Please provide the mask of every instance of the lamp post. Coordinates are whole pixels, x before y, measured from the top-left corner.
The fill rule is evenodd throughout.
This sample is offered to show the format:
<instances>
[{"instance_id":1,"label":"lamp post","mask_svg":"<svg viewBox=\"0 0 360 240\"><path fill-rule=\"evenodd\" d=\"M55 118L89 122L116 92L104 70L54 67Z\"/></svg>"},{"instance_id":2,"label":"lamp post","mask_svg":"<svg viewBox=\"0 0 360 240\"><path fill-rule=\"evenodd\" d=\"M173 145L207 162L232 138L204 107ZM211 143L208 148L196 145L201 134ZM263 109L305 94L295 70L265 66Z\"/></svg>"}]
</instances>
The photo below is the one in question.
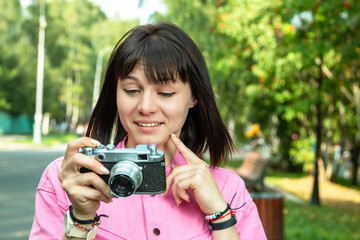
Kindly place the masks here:
<instances>
[{"instance_id":1,"label":"lamp post","mask_svg":"<svg viewBox=\"0 0 360 240\"><path fill-rule=\"evenodd\" d=\"M45 32L46 25L45 14L45 0L39 0L40 15L39 20L39 34L38 57L37 74L36 85L36 102L34 119L33 142L35 144L41 143L42 139L41 133L42 121L43 113L42 115L43 95L43 85L44 63L44 54Z\"/></svg>"},{"instance_id":2,"label":"lamp post","mask_svg":"<svg viewBox=\"0 0 360 240\"><path fill-rule=\"evenodd\" d=\"M102 65L103 57L107 52L112 51L113 47L107 46L109 47L105 47L99 51L97 58L96 71L94 81L93 95L92 104L92 108L94 108L98 99L100 90L100 85L102 69Z\"/></svg>"}]
</instances>

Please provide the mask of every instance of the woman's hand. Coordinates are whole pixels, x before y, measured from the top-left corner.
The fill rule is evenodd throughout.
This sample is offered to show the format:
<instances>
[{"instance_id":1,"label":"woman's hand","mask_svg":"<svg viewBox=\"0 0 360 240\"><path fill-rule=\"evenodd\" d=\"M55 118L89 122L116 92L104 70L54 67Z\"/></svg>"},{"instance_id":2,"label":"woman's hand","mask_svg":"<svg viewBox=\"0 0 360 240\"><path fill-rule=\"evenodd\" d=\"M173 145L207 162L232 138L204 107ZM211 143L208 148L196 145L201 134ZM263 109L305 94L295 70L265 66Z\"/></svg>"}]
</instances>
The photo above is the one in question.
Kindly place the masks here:
<instances>
[{"instance_id":1,"label":"woman's hand","mask_svg":"<svg viewBox=\"0 0 360 240\"><path fill-rule=\"evenodd\" d=\"M112 197L108 185L96 174L109 174L109 171L98 161L90 157L78 152L80 147L94 147L100 144L98 141L87 137L83 137L69 142L65 154L62 164L62 168L58 175L59 179L62 183L62 187L67 194L73 206L74 215L79 219L86 220L95 218L96 212L100 205L100 201L106 202L108 203L112 201ZM80 173L79 171L82 166L93 171L94 172Z\"/></svg>"},{"instance_id":2,"label":"woman's hand","mask_svg":"<svg viewBox=\"0 0 360 240\"><path fill-rule=\"evenodd\" d=\"M173 133L170 137L172 141L189 165L175 166L174 168L167 178L167 189L165 193L168 193L171 186L173 187L173 195L178 206L183 200L190 202L190 197L186 191L186 190L190 190L195 200L198 204L201 210L206 214L211 214L223 211L227 205L207 164L199 158L189 149L185 146L179 138L177 138Z\"/></svg>"}]
</instances>

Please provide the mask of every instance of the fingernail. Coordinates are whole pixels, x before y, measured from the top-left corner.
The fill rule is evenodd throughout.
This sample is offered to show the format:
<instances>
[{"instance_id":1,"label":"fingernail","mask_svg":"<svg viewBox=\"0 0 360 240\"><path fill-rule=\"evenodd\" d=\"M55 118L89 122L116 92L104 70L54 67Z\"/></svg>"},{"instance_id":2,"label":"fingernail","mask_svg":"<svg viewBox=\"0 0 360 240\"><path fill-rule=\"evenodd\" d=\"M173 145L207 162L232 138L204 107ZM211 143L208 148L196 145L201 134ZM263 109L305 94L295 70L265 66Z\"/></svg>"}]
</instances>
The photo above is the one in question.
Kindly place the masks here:
<instances>
[{"instance_id":1,"label":"fingernail","mask_svg":"<svg viewBox=\"0 0 360 240\"><path fill-rule=\"evenodd\" d=\"M171 136L175 138L176 138L176 134L174 133L172 133Z\"/></svg>"},{"instance_id":2,"label":"fingernail","mask_svg":"<svg viewBox=\"0 0 360 240\"><path fill-rule=\"evenodd\" d=\"M101 165L100 170L103 174L108 175L110 174L110 171L106 168L103 166L102 167Z\"/></svg>"},{"instance_id":3,"label":"fingernail","mask_svg":"<svg viewBox=\"0 0 360 240\"><path fill-rule=\"evenodd\" d=\"M102 144L100 142L94 139L91 139L90 142L95 145L97 145L95 146Z\"/></svg>"}]
</instances>

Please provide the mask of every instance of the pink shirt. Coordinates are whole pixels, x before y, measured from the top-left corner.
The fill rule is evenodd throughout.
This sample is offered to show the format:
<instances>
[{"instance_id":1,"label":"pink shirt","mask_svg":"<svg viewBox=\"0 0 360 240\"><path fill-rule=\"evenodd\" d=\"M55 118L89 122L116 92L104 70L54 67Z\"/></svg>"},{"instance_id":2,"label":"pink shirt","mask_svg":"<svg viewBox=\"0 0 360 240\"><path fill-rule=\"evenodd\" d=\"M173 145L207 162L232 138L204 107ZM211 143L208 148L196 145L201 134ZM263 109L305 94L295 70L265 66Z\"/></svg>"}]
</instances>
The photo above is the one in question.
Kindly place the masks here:
<instances>
[{"instance_id":1,"label":"pink shirt","mask_svg":"<svg viewBox=\"0 0 360 240\"><path fill-rule=\"evenodd\" d=\"M200 209L193 198L189 203L184 201L177 207L171 191L167 195L161 196L140 195L134 194L125 198L114 198L112 203L107 204L102 202L97 213L109 215L109 218L101 218L101 224L95 239L104 240L130 239L135 240L149 239L163 240L190 239L194 240L213 239L208 223L205 219L205 215ZM61 168L62 157L52 162L45 170L38 186L36 195L34 220L29 239L62 239L63 233L63 218L71 203L62 188L58 175ZM233 199L231 207L236 208L246 204L236 211L237 222L236 227L242 240L253 239L260 240L266 238L258 213L256 206L245 187L243 180L236 174L220 168L210 168L223 196L228 203ZM181 154L177 151L173 161L166 169L167 176L171 171L172 164L183 165L188 164ZM124 148L124 140L118 144L117 148Z\"/></svg>"}]
</instances>

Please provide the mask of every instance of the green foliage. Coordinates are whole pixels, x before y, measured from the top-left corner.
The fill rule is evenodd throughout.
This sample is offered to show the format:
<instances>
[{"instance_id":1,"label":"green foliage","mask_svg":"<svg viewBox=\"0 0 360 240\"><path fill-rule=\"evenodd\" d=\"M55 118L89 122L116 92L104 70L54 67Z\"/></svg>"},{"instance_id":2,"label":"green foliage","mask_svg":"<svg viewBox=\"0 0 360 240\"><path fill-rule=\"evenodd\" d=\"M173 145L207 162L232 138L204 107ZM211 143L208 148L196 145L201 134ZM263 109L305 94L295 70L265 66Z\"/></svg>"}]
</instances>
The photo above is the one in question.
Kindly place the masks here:
<instances>
[{"instance_id":1,"label":"green foliage","mask_svg":"<svg viewBox=\"0 0 360 240\"><path fill-rule=\"evenodd\" d=\"M308 142L315 137L318 101L322 102L323 141L330 145L343 141L351 142L360 131L360 107L356 100L356 93L360 86L356 71L359 66L359 31L355 31L359 24L359 2L354 0L350 1L285 1L237 0L219 1L183 0L179 1L167 0L168 14L159 18L171 21L179 25L193 37L204 53L209 69L221 113L227 122L235 121L235 133L238 143L245 141L244 130L251 123L260 123L263 132L267 138L267 142L272 143L276 154L289 165L303 163L308 171L308 163L314 155L298 142L293 144L291 137L293 133L300 133L301 142ZM296 157L296 161L291 160L300 149L305 158ZM318 95L318 81L322 79L322 89ZM345 110L340 110L339 106L344 106Z\"/></svg>"},{"instance_id":2,"label":"green foliage","mask_svg":"<svg viewBox=\"0 0 360 240\"><path fill-rule=\"evenodd\" d=\"M315 154L313 144L314 146L314 140L313 140L309 138L304 138L306 139L296 139L298 140L292 142L291 148L290 151L290 155L292 158L294 163L303 166L303 171L306 172L310 172L313 168L314 164Z\"/></svg>"},{"instance_id":3,"label":"green foliage","mask_svg":"<svg viewBox=\"0 0 360 240\"><path fill-rule=\"evenodd\" d=\"M93 85L97 55L102 48L114 45L127 30L138 23L138 21L124 21L108 19L98 6L87 0L52 0L46 1L45 8L46 21L45 36L45 47L43 111L48 112L58 121L65 121L75 124L79 121L85 121L91 110ZM35 109L35 93L37 61L37 53L39 22L39 1L33 1L26 9L22 8L19 0L0 0L0 15L2 20L0 24L0 85L0 110L16 115L24 113L31 117L34 113ZM105 70L106 60L109 56L109 51L104 57L103 65Z\"/></svg>"},{"instance_id":4,"label":"green foliage","mask_svg":"<svg viewBox=\"0 0 360 240\"><path fill-rule=\"evenodd\" d=\"M19 1L8 1L2 0L0 3L0 17L2 20L0 24L0 82L1 86L0 91L0 111L8 111L15 115L19 115L21 113L28 113L28 108L35 105L31 105L34 101L23 101L30 96L30 97L35 95L30 93L34 91L33 85L27 81L27 77L35 76L32 70L34 66L31 56L32 51L30 41L26 38L21 38L22 31L21 24L23 18L21 6Z\"/></svg>"},{"instance_id":5,"label":"green foliage","mask_svg":"<svg viewBox=\"0 0 360 240\"><path fill-rule=\"evenodd\" d=\"M251 123L259 123L268 143L272 144L274 154L279 155L285 166L301 163L306 165L312 155L305 146L311 139L315 140L318 108L317 103L321 100L323 126L322 139L328 146L339 144L346 147L349 143L360 142L360 118L359 41L360 3L356 0L337 1L285 0L264 1L255 0L164 0L168 10L166 14L154 14L154 20L165 20L175 23L187 32L199 46L205 57L221 113L229 127L234 123L234 136L238 145L246 141L245 130ZM100 8L88 0L47 0L46 5L46 18L47 22L45 42L46 48L44 83L44 112L50 112L57 120L75 124L86 120L91 111L93 83L98 53L106 47L113 46L126 31L138 24L138 21L123 21L107 18ZM27 9L22 9L19 0L0 0L0 58L0 111L7 111L14 115L24 113L32 115L34 111L39 15L38 1L34 1ZM104 54L103 71L107 65L108 52ZM295 133L299 135L299 141L294 143L291 136ZM292 160L299 150L305 157ZM322 86L318 93L318 83L321 78Z\"/></svg>"}]
</instances>

